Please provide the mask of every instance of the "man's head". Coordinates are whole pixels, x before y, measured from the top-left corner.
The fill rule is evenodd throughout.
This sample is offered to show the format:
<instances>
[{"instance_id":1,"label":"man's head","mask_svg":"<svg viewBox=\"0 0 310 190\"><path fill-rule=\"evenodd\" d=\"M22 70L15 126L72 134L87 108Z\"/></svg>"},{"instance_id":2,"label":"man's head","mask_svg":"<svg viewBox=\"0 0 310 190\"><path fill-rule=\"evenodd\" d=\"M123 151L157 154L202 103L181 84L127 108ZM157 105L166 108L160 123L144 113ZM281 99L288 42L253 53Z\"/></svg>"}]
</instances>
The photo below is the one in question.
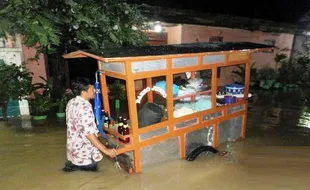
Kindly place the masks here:
<instances>
[{"instance_id":1,"label":"man's head","mask_svg":"<svg viewBox=\"0 0 310 190\"><path fill-rule=\"evenodd\" d=\"M89 100L94 98L95 96L95 90L93 85L91 84L90 83L88 79L84 78L78 78L72 81L72 88L75 95L78 95L84 98L85 99Z\"/></svg>"}]
</instances>

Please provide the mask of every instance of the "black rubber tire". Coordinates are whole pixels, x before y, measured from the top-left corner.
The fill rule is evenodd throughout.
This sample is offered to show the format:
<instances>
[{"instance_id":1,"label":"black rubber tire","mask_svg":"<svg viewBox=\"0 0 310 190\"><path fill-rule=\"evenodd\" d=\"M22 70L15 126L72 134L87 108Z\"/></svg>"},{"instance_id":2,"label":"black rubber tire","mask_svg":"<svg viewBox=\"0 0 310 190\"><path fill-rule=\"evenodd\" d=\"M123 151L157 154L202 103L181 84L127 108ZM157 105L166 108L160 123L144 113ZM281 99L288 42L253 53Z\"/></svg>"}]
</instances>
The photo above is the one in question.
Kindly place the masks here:
<instances>
[{"instance_id":1,"label":"black rubber tire","mask_svg":"<svg viewBox=\"0 0 310 190\"><path fill-rule=\"evenodd\" d=\"M201 153L206 152L210 152L215 154L219 152L218 150L211 146L201 146L195 149L189 154L188 155L186 158L187 161L194 161Z\"/></svg>"}]
</instances>

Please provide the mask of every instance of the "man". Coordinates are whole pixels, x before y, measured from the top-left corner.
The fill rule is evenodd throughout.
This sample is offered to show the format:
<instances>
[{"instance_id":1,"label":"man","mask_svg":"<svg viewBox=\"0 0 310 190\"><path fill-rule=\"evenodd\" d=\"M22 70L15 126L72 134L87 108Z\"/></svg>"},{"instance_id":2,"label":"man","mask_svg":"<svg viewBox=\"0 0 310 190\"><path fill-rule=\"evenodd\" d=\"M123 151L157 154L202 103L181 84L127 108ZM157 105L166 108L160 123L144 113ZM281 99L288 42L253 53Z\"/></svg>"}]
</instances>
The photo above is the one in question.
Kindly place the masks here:
<instances>
[{"instance_id":1,"label":"man","mask_svg":"<svg viewBox=\"0 0 310 190\"><path fill-rule=\"evenodd\" d=\"M103 158L101 152L111 157L115 157L117 155L117 151L114 149L109 149L102 144L98 139L99 133L95 121L93 110L89 100L94 99L95 95L95 91L94 86L90 84L88 80L80 78L72 83L73 91L77 96L69 101L66 108L67 141L67 160L68 160L63 169L63 171L68 172L79 170L88 171L98 171L97 163Z\"/></svg>"}]
</instances>

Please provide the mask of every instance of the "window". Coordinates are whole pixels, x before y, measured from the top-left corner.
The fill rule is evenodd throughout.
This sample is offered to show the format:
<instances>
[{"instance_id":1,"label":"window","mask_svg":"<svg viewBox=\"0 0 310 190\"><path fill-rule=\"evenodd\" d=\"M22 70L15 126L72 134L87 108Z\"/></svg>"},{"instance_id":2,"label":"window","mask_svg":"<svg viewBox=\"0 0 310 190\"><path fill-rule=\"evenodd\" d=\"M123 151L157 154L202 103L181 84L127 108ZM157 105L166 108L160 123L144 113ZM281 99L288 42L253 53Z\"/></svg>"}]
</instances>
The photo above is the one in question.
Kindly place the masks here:
<instances>
[{"instance_id":1,"label":"window","mask_svg":"<svg viewBox=\"0 0 310 190\"><path fill-rule=\"evenodd\" d=\"M209 38L209 42L215 43L218 42L223 42L223 37L219 36L210 36Z\"/></svg>"},{"instance_id":2,"label":"window","mask_svg":"<svg viewBox=\"0 0 310 190\"><path fill-rule=\"evenodd\" d=\"M168 41L167 35L168 34L164 32L160 33L151 32L147 32L146 35L148 38L147 44L148 43L150 45L162 45L167 44L167 39Z\"/></svg>"},{"instance_id":3,"label":"window","mask_svg":"<svg viewBox=\"0 0 310 190\"><path fill-rule=\"evenodd\" d=\"M265 39L264 42L265 46L266 45L274 46L276 41L272 39ZM273 49L269 50L265 50L262 52L269 53L273 53Z\"/></svg>"},{"instance_id":4,"label":"window","mask_svg":"<svg viewBox=\"0 0 310 190\"><path fill-rule=\"evenodd\" d=\"M264 39L264 44L267 45L269 45L274 46L275 44L275 40L270 39L266 39L265 41Z\"/></svg>"}]
</instances>

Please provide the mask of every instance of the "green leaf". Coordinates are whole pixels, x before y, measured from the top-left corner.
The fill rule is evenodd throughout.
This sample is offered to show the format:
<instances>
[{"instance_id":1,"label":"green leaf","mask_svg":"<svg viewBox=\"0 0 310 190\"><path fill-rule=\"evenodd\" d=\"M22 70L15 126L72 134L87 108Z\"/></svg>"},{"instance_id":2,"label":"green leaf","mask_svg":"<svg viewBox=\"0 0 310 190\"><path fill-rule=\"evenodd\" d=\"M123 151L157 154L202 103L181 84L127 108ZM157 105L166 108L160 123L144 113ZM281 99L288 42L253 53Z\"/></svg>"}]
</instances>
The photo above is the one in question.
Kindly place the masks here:
<instances>
[{"instance_id":1,"label":"green leaf","mask_svg":"<svg viewBox=\"0 0 310 190\"><path fill-rule=\"evenodd\" d=\"M114 43L117 43L118 41L117 37L111 32L110 31L109 35L111 39Z\"/></svg>"}]
</instances>

